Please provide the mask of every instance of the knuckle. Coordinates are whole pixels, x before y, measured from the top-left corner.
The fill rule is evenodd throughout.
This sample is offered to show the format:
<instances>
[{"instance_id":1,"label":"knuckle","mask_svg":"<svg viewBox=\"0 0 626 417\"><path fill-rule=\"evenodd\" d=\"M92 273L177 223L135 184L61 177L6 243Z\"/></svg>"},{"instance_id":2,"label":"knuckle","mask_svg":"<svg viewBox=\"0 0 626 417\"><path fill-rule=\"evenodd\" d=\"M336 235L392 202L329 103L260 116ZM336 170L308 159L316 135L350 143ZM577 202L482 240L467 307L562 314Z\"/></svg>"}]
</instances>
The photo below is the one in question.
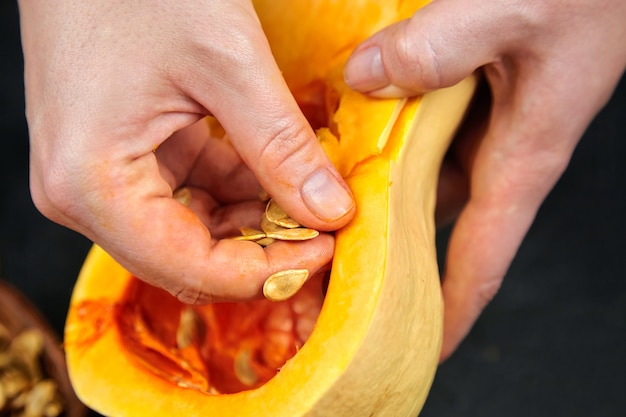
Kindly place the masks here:
<instances>
[{"instance_id":1,"label":"knuckle","mask_svg":"<svg viewBox=\"0 0 626 417\"><path fill-rule=\"evenodd\" d=\"M45 187L39 178L35 178L31 172L30 189L31 198L33 202L36 209L43 215L48 218L51 218L54 214L55 211L52 203L46 194Z\"/></svg>"},{"instance_id":2,"label":"knuckle","mask_svg":"<svg viewBox=\"0 0 626 417\"><path fill-rule=\"evenodd\" d=\"M509 190L510 193L516 193L518 199L523 196L529 201L534 201L534 198L528 197L542 198L546 195L566 169L569 163L569 150L562 149L562 144L557 143L547 147L544 142L537 145L532 144L519 144L520 148L527 146L531 149L526 151L524 155L512 155L507 158L508 164L508 168L503 174L504 185L502 190Z\"/></svg>"},{"instance_id":3,"label":"knuckle","mask_svg":"<svg viewBox=\"0 0 626 417\"><path fill-rule=\"evenodd\" d=\"M173 282L178 282L177 289L167 290L182 303L190 305L198 305L207 304L215 301L213 296L208 288L207 283L211 282L211 279L203 277L199 279L192 279L192 276L187 276L182 278L183 282L179 282L181 277ZM172 281L166 280L164 282L170 282Z\"/></svg>"},{"instance_id":4,"label":"knuckle","mask_svg":"<svg viewBox=\"0 0 626 417\"><path fill-rule=\"evenodd\" d=\"M207 304L211 302L211 298L210 295L204 294L197 289L185 288L175 293L176 298L182 303L189 305L194 305Z\"/></svg>"},{"instance_id":5,"label":"knuckle","mask_svg":"<svg viewBox=\"0 0 626 417\"><path fill-rule=\"evenodd\" d=\"M35 206L40 213L51 220L63 224L65 218L71 217L72 206L68 191L68 182L64 175L53 169L49 169L44 173L35 173L31 174L31 198Z\"/></svg>"},{"instance_id":6,"label":"knuckle","mask_svg":"<svg viewBox=\"0 0 626 417\"><path fill-rule=\"evenodd\" d=\"M400 76L409 83L411 87L420 90L431 90L440 87L442 79L440 68L440 59L434 44L427 34L421 30L413 28L409 25L404 25L394 45L394 53L397 58L397 66ZM392 82L395 81L392 74Z\"/></svg>"},{"instance_id":7,"label":"knuckle","mask_svg":"<svg viewBox=\"0 0 626 417\"><path fill-rule=\"evenodd\" d=\"M292 117L283 117L272 125L272 130L265 135L268 139L264 145L260 150L258 157L269 174L279 175L283 173L293 173L302 165L306 165L313 157L316 153L314 146L316 143L313 135L310 129L307 125Z\"/></svg>"}]
</instances>

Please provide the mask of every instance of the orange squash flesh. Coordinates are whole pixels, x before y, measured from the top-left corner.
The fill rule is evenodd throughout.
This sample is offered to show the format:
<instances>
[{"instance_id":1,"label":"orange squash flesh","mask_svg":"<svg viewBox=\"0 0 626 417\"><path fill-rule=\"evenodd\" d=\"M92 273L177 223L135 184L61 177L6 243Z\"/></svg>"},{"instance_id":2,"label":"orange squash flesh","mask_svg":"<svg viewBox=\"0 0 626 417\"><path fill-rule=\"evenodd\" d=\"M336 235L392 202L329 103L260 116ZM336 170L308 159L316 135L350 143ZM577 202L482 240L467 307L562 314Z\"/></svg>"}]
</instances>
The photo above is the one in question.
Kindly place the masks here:
<instances>
[{"instance_id":1,"label":"orange squash flesh","mask_svg":"<svg viewBox=\"0 0 626 417\"><path fill-rule=\"evenodd\" d=\"M195 389L208 394L232 393L258 387L272 378L285 363L302 347L309 336L322 304L321 275L310 279L294 297L278 303L265 300L243 303L223 303L201 306L185 306L165 291L150 286L136 279L129 283L124 297L113 306L113 324L119 328L120 342L123 348L149 371L177 385ZM181 321L183 328L193 330L182 334L188 335L179 346L178 331ZM185 314L191 314L192 326L185 327ZM88 313L80 318L85 324L93 318ZM71 342L78 345L90 342L77 339Z\"/></svg>"},{"instance_id":2,"label":"orange squash flesh","mask_svg":"<svg viewBox=\"0 0 626 417\"><path fill-rule=\"evenodd\" d=\"M183 307L172 298L137 281L101 249L95 245L86 260L73 293L65 334L69 373L76 392L85 403L105 415L122 416L165 415L206 416L416 416L427 395L437 365L442 333L442 308L434 241L434 209L436 184L441 160L473 94L474 79L418 98L399 100L373 100L346 89L341 79L341 66L351 48L376 30L410 14L424 2L399 2L396 7L388 1L320 2L283 2L267 0L254 2L278 62L294 95L317 130L321 143L350 186L356 198L357 212L353 222L336 233L336 248L328 288L313 332L294 352L283 356L286 361L275 375L263 376L258 383L238 386L226 371L213 371L213 378L225 378L215 386L181 372L181 355L188 365L208 366L193 352L172 352L172 333ZM209 306L199 314L219 314L219 307ZM229 369L237 353L225 355ZM230 314L235 320L251 314ZM153 301L159 312L148 309ZM146 325L152 333L140 331Z\"/></svg>"}]
</instances>

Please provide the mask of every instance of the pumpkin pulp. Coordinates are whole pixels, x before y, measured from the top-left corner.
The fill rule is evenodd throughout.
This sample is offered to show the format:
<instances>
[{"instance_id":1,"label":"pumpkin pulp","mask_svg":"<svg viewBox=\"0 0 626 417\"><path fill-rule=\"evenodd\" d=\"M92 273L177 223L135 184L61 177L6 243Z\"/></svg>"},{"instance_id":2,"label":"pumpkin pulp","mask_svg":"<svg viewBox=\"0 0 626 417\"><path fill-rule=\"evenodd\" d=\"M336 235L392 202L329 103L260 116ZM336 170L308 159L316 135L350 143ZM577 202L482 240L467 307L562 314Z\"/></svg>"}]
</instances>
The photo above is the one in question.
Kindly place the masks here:
<instances>
[{"instance_id":1,"label":"pumpkin pulp","mask_svg":"<svg viewBox=\"0 0 626 417\"><path fill-rule=\"evenodd\" d=\"M220 303L202 306L184 306L168 293L135 279L129 284L125 297L116 307L113 320L119 328L122 344L141 366L158 376L179 386L195 389L208 394L232 393L260 386L272 378L285 363L302 347L312 331L322 304L321 277L313 278L293 297L286 301L276 302L261 300L244 303ZM186 315L193 318L189 321L184 319ZM185 334L181 345L181 332Z\"/></svg>"}]
</instances>

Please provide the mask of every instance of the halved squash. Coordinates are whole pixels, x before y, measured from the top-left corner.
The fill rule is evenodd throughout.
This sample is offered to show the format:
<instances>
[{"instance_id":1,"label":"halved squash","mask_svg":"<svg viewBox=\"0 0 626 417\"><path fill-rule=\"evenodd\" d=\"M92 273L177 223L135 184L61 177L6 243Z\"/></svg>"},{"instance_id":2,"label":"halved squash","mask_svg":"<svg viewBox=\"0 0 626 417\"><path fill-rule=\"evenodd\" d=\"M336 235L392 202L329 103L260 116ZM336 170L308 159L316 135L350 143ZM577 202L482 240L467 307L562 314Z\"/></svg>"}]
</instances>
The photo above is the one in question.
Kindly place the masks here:
<instances>
[{"instance_id":1,"label":"halved squash","mask_svg":"<svg viewBox=\"0 0 626 417\"><path fill-rule=\"evenodd\" d=\"M437 366L442 334L442 306L434 240L434 211L436 186L441 160L474 92L474 78L418 98L398 100L374 100L351 91L342 84L341 68L350 50L371 33L414 12L423 2L376 0L350 1L286 1L266 0L254 2L279 64L292 91L317 132L323 146L348 183L356 197L357 214L351 223L336 233L336 249L326 294L314 327L307 340L287 352L276 353L280 362L268 376L258 363L272 361L246 343L227 333L224 317L252 317L254 312L285 308L285 304L263 301L247 304L220 304L194 308L195 314L203 320L204 340L217 333L221 339L211 345L209 354L201 344L179 347L174 339L186 308L172 297L135 279L99 247L94 247L85 262L74 291L66 326L65 339L70 378L80 399L104 415L125 416L163 415L180 416L323 416L416 416L423 405ZM296 312L297 297L288 307ZM220 350L236 349L234 355Z\"/></svg>"}]
</instances>

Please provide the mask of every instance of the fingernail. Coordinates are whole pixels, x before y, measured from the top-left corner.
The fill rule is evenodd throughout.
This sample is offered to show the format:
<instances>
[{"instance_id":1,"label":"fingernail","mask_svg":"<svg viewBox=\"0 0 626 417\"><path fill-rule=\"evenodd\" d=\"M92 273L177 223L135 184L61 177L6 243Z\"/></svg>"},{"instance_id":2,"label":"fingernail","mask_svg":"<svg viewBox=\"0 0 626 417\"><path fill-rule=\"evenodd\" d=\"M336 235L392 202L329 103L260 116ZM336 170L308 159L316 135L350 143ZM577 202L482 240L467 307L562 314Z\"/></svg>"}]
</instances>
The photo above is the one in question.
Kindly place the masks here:
<instances>
[{"instance_id":1,"label":"fingernail","mask_svg":"<svg viewBox=\"0 0 626 417\"><path fill-rule=\"evenodd\" d=\"M390 83L382 64L381 52L379 46L372 46L353 53L347 62L344 69L344 78L346 83L353 89L365 92L376 90L386 86Z\"/></svg>"},{"instance_id":2,"label":"fingernail","mask_svg":"<svg viewBox=\"0 0 626 417\"><path fill-rule=\"evenodd\" d=\"M312 174L305 182L301 190L303 200L308 209L312 211L317 217L325 221L332 221L340 218L350 211L354 203L350 194L331 173L324 169L319 169Z\"/></svg>"}]
</instances>

